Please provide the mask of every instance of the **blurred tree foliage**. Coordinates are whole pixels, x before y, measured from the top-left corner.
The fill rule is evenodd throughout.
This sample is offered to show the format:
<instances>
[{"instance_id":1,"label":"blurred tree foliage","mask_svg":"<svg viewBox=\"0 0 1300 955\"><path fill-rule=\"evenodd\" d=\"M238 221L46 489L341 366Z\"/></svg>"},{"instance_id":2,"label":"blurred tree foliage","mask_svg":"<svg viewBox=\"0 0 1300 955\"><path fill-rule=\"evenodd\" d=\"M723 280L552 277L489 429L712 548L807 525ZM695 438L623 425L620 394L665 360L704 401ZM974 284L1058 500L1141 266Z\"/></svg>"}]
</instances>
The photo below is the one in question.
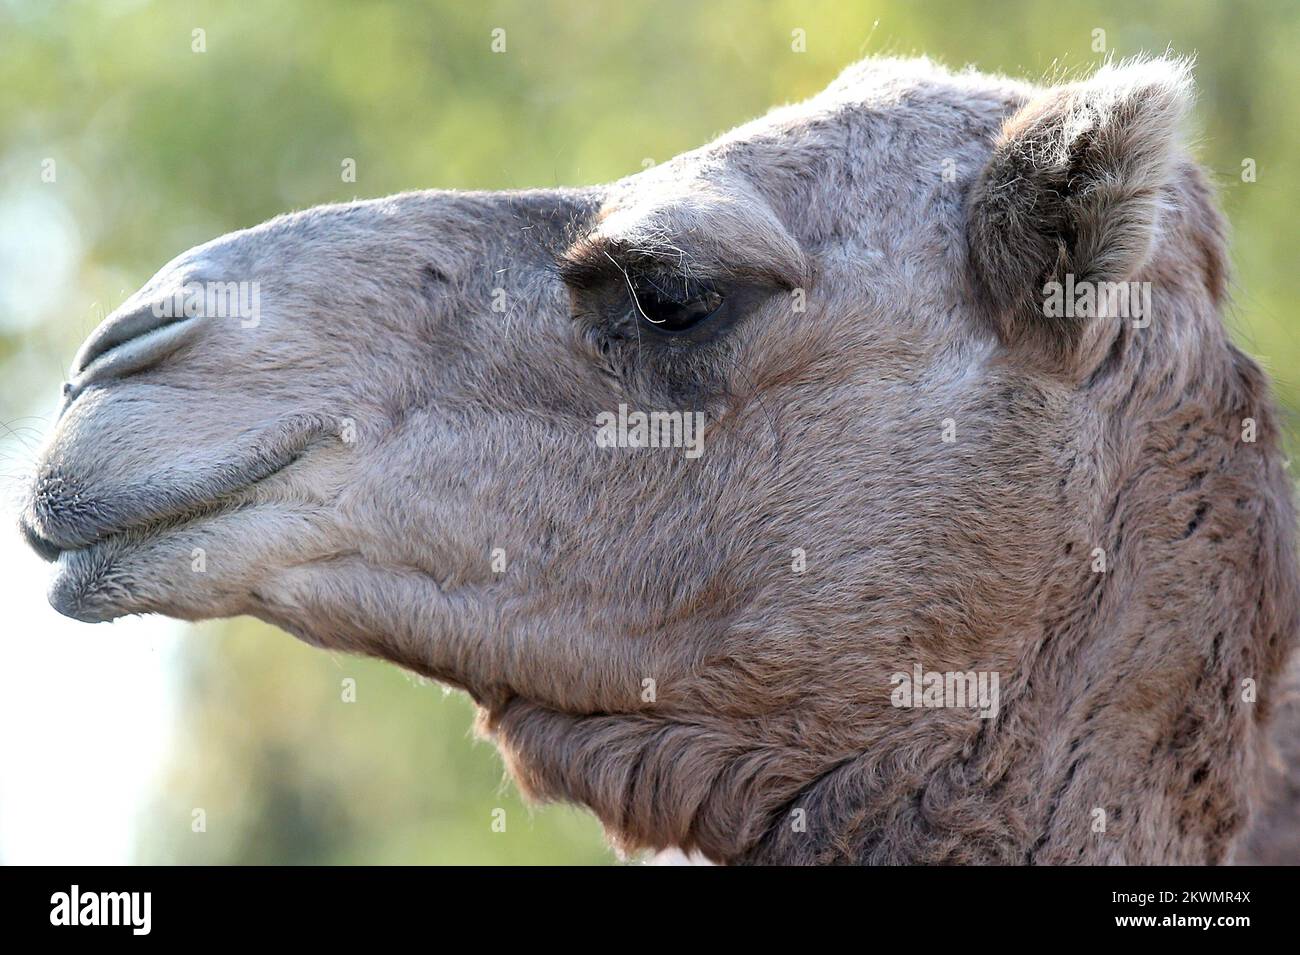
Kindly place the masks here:
<instances>
[{"instance_id":1,"label":"blurred tree foliage","mask_svg":"<svg viewBox=\"0 0 1300 955\"><path fill-rule=\"evenodd\" d=\"M188 246L290 209L417 188L493 189L592 183L618 178L698 144L771 105L813 94L847 64L868 53L925 54L951 64L1041 79L1095 66L1097 29L1113 56L1166 49L1198 55L1198 151L1215 176L1235 232L1236 304L1229 318L1242 345L1270 367L1294 422L1300 343L1288 312L1300 295L1293 241L1300 186L1295 170L1300 112L1300 4L1254 0L969 3L956 0L721 2L335 2L288 0L272 3L0 0L0 414L12 428L52 409L61 374L78 340L159 266ZM596 862L612 860L591 817L570 808L523 809L490 746L468 742L471 706L384 664L321 654L249 620L197 627L179 697L182 722L171 773L146 820L142 859L236 862ZM206 833L191 832L195 808L206 811ZM492 831L492 811L506 810L506 833ZM356 702L343 702L343 680L356 679ZM807 52L792 51L793 30L805 30ZM356 160L356 183L340 176L344 159ZM496 28L505 29L505 53L490 50ZM1246 159L1255 160L1256 182L1241 179ZM55 182L41 178L52 158Z\"/></svg>"},{"instance_id":2,"label":"blurred tree foliage","mask_svg":"<svg viewBox=\"0 0 1300 955\"><path fill-rule=\"evenodd\" d=\"M144 827L143 858L162 861L264 863L551 863L612 861L597 823L585 812L564 805L531 810L503 777L500 759L492 746L469 732L473 708L467 698L378 661L316 651L259 622L241 620L197 627L185 681L178 691L183 722L171 772Z\"/></svg>"}]
</instances>

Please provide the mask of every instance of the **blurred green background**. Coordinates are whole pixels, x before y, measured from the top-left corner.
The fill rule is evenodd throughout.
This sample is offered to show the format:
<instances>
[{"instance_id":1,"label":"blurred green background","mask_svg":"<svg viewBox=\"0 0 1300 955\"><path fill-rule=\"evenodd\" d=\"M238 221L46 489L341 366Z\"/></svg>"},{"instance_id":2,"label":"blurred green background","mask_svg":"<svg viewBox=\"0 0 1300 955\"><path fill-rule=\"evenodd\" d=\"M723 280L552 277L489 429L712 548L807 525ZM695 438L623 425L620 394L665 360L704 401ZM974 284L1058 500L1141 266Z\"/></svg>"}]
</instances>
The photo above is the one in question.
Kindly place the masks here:
<instances>
[{"instance_id":1,"label":"blurred green background","mask_svg":"<svg viewBox=\"0 0 1300 955\"><path fill-rule=\"evenodd\" d=\"M1234 333L1278 381L1294 446L1300 347L1289 313L1300 291L1294 248L1300 113L1300 4L1289 2L855 2L484 2L71 3L0 0L0 417L30 445L52 411L56 390L75 347L100 319L166 261L189 246L291 209L418 188L494 189L595 183L620 177L697 145L774 104L810 96L861 55L923 53L945 62L1035 79L1099 63L1099 29L1106 53L1195 52L1201 97L1195 118L1199 154L1214 175L1235 234ZM168 764L142 813L136 859L185 862L596 863L615 861L591 816L573 808L524 809L490 745L471 740L469 702L379 663L323 654L255 622L244 619L193 627L178 665L174 734ZM191 838L191 806L222 822ZM507 832L491 828L495 808L506 809ZM356 703L342 702L345 679L356 680ZM355 159L356 182L341 178L343 160ZM791 49L794 30L806 31L806 52ZM505 29L505 53L490 49L497 28ZM1245 159L1255 160L1256 182L1241 179ZM41 178L53 158L55 182Z\"/></svg>"}]
</instances>

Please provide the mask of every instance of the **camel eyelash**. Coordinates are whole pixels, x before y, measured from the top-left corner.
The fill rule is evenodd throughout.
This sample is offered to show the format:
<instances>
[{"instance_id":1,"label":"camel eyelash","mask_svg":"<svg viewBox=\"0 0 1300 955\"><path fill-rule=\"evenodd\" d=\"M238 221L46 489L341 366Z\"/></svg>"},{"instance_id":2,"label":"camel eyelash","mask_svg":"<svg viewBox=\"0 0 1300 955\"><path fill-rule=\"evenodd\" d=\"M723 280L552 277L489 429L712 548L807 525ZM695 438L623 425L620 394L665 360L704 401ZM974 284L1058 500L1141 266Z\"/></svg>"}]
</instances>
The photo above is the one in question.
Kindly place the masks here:
<instances>
[{"instance_id":1,"label":"camel eyelash","mask_svg":"<svg viewBox=\"0 0 1300 955\"><path fill-rule=\"evenodd\" d=\"M580 292L593 291L611 283L632 281L653 286L664 292L674 280L680 281L701 280L692 274L685 252L675 247L641 247L601 238L582 237L572 243L560 257L558 263L558 275L572 290Z\"/></svg>"},{"instance_id":2,"label":"camel eyelash","mask_svg":"<svg viewBox=\"0 0 1300 955\"><path fill-rule=\"evenodd\" d=\"M721 312L729 296L719 281L690 272L685 253L679 248L646 248L585 238L573 243L559 261L559 273L575 297L575 318L584 315L594 319L607 336L615 340L649 335L667 338L701 339L700 329Z\"/></svg>"}]
</instances>

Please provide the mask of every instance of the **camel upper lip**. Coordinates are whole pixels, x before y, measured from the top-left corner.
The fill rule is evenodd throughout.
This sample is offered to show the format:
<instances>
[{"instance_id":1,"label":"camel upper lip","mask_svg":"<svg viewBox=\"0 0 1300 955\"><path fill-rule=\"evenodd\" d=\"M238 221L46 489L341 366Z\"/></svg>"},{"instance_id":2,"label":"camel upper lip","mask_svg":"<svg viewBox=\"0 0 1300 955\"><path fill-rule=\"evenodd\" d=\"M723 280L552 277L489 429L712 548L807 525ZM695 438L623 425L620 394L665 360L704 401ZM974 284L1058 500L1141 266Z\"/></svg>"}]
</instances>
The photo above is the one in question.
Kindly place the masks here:
<instances>
[{"instance_id":1,"label":"camel upper lip","mask_svg":"<svg viewBox=\"0 0 1300 955\"><path fill-rule=\"evenodd\" d=\"M55 563L65 554L90 550L106 542L134 535L144 539L193 522L202 518L226 511L231 505L229 498L225 497L201 504L185 512L171 515L165 518L145 520L116 527L68 545L61 545L47 538L24 517L19 519L19 529L27 544L46 562Z\"/></svg>"},{"instance_id":2,"label":"camel upper lip","mask_svg":"<svg viewBox=\"0 0 1300 955\"><path fill-rule=\"evenodd\" d=\"M60 512L54 519L33 520L33 506L19 518L19 529L27 543L46 561L55 562L64 554L88 550L109 541L133 537L144 539L238 505L240 498L250 489L278 473L295 461L299 454L244 472L238 477L226 475L221 486L202 496L185 494L182 501L169 501L165 491L147 487L127 487L99 508L88 508L90 518L75 512ZM105 511L114 517L108 520L99 515Z\"/></svg>"},{"instance_id":3,"label":"camel upper lip","mask_svg":"<svg viewBox=\"0 0 1300 955\"><path fill-rule=\"evenodd\" d=\"M307 452L314 439L331 432L333 422L315 415L294 415L250 439L246 447L218 466L188 472L181 468L162 469L143 483L124 486L108 495L81 491L75 479L55 470L41 475L34 485L29 502L19 521L20 533L37 554L48 561L56 561L65 553L90 549L111 540L132 537L146 538L239 505L250 489L292 465Z\"/></svg>"}]
</instances>

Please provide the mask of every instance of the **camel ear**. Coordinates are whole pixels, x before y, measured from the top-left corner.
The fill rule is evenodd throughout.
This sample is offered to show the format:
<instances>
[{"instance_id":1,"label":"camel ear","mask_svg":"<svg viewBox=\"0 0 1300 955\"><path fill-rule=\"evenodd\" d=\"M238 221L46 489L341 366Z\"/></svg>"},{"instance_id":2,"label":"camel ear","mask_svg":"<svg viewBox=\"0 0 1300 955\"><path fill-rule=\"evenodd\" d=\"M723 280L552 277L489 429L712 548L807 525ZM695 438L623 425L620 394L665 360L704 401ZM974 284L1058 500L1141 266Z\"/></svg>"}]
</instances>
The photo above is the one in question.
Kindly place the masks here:
<instances>
[{"instance_id":1,"label":"camel ear","mask_svg":"<svg viewBox=\"0 0 1300 955\"><path fill-rule=\"evenodd\" d=\"M1052 316L1044 304L1048 282L1124 282L1144 263L1155 239L1161 192L1170 179L1180 123L1193 99L1189 64L1183 60L1157 59L1104 67L1088 80L1049 89L1008 118L969 199L968 242L977 282L1006 339L1046 331L1057 350L1077 344L1083 320Z\"/></svg>"}]
</instances>

